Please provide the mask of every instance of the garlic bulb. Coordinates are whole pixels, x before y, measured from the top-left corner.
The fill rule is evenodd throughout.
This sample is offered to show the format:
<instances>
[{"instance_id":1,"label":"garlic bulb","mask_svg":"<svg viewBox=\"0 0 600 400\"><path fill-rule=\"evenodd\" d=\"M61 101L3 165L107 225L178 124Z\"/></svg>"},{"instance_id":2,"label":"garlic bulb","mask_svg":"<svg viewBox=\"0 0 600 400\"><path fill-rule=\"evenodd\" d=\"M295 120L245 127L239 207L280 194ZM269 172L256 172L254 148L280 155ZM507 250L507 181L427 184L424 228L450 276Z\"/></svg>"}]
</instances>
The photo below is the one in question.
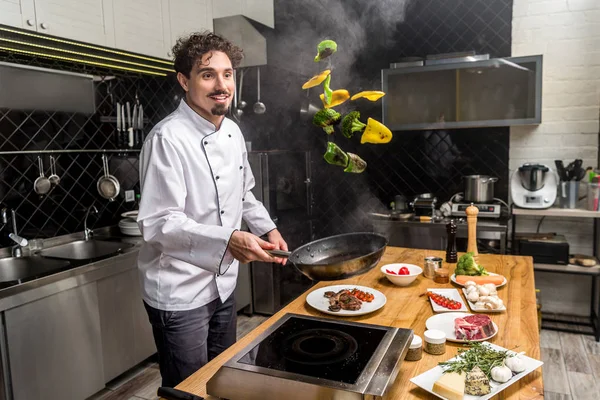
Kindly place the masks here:
<instances>
[{"instance_id":1,"label":"garlic bulb","mask_svg":"<svg viewBox=\"0 0 600 400\"><path fill-rule=\"evenodd\" d=\"M473 303L477 302L479 298L479 295L477 291L473 291L467 294L467 300Z\"/></svg>"},{"instance_id":2,"label":"garlic bulb","mask_svg":"<svg viewBox=\"0 0 600 400\"><path fill-rule=\"evenodd\" d=\"M510 356L505 358L505 365L511 370L516 373L518 373L522 372L526 369L524 364L522 360L517 356Z\"/></svg>"},{"instance_id":3,"label":"garlic bulb","mask_svg":"<svg viewBox=\"0 0 600 400\"><path fill-rule=\"evenodd\" d=\"M501 365L503 366L497 366L492 368L491 371L491 376L493 380L500 383L504 383L511 379L512 377L512 370L505 365Z\"/></svg>"}]
</instances>

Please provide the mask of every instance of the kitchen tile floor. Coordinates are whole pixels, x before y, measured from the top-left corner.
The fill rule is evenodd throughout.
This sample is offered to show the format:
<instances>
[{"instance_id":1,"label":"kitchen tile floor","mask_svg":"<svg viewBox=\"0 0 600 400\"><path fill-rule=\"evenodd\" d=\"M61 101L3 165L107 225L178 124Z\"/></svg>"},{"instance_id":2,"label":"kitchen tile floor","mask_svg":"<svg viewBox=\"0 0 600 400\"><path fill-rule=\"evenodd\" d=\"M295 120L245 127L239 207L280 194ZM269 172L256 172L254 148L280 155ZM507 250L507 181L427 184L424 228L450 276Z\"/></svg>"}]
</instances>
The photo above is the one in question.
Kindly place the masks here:
<instances>
[{"instance_id":1,"label":"kitchen tile floor","mask_svg":"<svg viewBox=\"0 0 600 400\"><path fill-rule=\"evenodd\" d=\"M545 398L549 400L582 400L591 399L596 400L600 389L600 343L596 342L592 336L586 335L560 332L542 329L540 337L542 361L545 363L542 369L545 389ZM157 400L156 392L161 382L160 373L155 359L152 358L143 363L107 384L107 388L87 400ZM250 317L240 314L238 318L238 330L237 335L239 339L266 320L268 317L256 315Z\"/></svg>"}]
</instances>

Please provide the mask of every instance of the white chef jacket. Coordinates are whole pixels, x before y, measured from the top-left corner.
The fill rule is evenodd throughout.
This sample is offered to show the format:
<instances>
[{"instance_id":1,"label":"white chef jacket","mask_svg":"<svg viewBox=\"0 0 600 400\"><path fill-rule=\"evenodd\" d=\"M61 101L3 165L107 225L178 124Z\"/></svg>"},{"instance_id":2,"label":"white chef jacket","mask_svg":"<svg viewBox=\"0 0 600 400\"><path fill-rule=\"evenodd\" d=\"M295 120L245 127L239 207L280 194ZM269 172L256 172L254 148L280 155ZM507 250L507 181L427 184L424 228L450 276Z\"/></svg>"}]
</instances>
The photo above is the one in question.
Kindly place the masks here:
<instances>
[{"instance_id":1,"label":"white chef jacket","mask_svg":"<svg viewBox=\"0 0 600 400\"><path fill-rule=\"evenodd\" d=\"M255 182L248 162L244 138L237 124L226 117L217 132L214 125L193 111L183 99L175 111L155 126L145 140L140 156L141 200L137 219L144 241L138 257L138 267L141 279L143 299L152 307L168 311L188 310L200 307L219 297L224 302L235 290L239 262L235 260L227 249L229 240L234 231L240 229L242 217L252 232L260 236L276 228L267 211L251 192Z\"/></svg>"}]
</instances>

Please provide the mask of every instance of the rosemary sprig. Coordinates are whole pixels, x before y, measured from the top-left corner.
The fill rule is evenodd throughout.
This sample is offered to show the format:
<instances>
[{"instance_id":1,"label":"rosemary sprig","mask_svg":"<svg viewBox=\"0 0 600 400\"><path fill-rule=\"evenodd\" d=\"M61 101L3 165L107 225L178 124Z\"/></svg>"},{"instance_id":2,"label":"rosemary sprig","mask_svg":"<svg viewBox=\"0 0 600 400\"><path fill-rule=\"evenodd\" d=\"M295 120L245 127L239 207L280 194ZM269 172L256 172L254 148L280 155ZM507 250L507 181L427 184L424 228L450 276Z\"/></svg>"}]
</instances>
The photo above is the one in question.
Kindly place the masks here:
<instances>
[{"instance_id":1,"label":"rosemary sprig","mask_svg":"<svg viewBox=\"0 0 600 400\"><path fill-rule=\"evenodd\" d=\"M490 346L477 342L472 343L468 342L469 349L459 349L457 358L454 360L437 363L444 369L444 373L451 372L464 372L466 373L471 371L477 365L485 374L488 378L491 378L491 369L496 366L502 365L503 361L509 353L509 350L501 351L493 350Z\"/></svg>"}]
</instances>

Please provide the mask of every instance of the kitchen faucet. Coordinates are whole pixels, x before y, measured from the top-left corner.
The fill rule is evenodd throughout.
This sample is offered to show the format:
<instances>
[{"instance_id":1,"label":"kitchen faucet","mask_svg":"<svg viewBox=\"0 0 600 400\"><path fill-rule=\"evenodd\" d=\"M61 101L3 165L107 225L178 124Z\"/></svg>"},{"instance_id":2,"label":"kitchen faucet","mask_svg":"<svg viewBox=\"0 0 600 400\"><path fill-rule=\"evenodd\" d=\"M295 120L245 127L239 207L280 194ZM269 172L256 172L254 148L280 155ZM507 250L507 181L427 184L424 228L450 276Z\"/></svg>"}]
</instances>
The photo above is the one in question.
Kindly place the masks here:
<instances>
[{"instance_id":1,"label":"kitchen faucet","mask_svg":"<svg viewBox=\"0 0 600 400\"><path fill-rule=\"evenodd\" d=\"M16 213L13 208L11 210L12 228L12 232L8 235L11 240L16 243L12 248L12 257L22 257L22 247L28 246L28 240L18 235L16 220ZM7 208L3 208L1 212L1 216L3 227L8 223Z\"/></svg>"},{"instance_id":2,"label":"kitchen faucet","mask_svg":"<svg viewBox=\"0 0 600 400\"><path fill-rule=\"evenodd\" d=\"M87 220L90 213L91 212L95 213L93 214L98 214L98 210L93 203L91 206L87 208L84 221L84 240L88 240L92 238L93 236L93 231L87 227Z\"/></svg>"}]
</instances>

